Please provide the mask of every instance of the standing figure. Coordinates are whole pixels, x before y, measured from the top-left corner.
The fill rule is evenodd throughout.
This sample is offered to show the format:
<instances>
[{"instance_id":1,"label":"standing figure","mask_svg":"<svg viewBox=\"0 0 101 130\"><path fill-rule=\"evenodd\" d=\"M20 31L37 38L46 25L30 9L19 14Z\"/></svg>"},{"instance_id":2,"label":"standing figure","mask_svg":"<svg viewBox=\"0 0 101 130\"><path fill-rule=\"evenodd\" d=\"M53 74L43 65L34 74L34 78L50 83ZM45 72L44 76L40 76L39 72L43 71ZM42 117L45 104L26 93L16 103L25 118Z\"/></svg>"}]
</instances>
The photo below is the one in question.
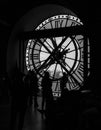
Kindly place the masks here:
<instances>
[{"instance_id":1,"label":"standing figure","mask_svg":"<svg viewBox=\"0 0 101 130\"><path fill-rule=\"evenodd\" d=\"M24 77L23 79L24 83L24 88L27 89L27 95L29 100L30 94L30 72L28 72ZM28 102L27 103L29 106Z\"/></svg>"},{"instance_id":2,"label":"standing figure","mask_svg":"<svg viewBox=\"0 0 101 130\"><path fill-rule=\"evenodd\" d=\"M47 113L46 113L47 115L50 111L51 109L52 111L51 107L52 108L53 99L52 90L52 82L50 78L49 77L49 72L46 72L42 80L42 84L41 82L42 88L42 110L44 110L45 103L46 103L46 107L45 108Z\"/></svg>"},{"instance_id":3,"label":"standing figure","mask_svg":"<svg viewBox=\"0 0 101 130\"><path fill-rule=\"evenodd\" d=\"M30 105L32 105L33 101L33 96L34 98L34 108L37 108L38 106L37 96L38 94L38 80L37 76L34 71L31 71L30 74Z\"/></svg>"},{"instance_id":4,"label":"standing figure","mask_svg":"<svg viewBox=\"0 0 101 130\"><path fill-rule=\"evenodd\" d=\"M61 93L61 97L62 99L65 95L66 90L66 86L68 79L68 77L66 73L63 73L63 76L60 81L60 87Z\"/></svg>"}]
</instances>

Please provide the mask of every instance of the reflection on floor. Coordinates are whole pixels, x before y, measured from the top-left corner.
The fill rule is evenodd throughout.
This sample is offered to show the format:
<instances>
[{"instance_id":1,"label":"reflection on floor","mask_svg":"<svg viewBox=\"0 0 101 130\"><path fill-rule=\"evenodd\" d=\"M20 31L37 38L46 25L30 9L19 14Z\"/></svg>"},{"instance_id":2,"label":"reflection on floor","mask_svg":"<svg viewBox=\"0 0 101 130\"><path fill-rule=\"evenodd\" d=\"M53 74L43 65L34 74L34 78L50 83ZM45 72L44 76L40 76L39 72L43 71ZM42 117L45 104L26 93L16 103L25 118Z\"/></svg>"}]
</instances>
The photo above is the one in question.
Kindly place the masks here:
<instances>
[{"instance_id":1,"label":"reflection on floor","mask_svg":"<svg viewBox=\"0 0 101 130\"><path fill-rule=\"evenodd\" d=\"M33 103L32 107L27 109L25 118L23 130L62 130L63 126L61 122L59 122L60 120L58 117L57 119L53 116L54 117L50 119L50 120L45 118L45 115L42 116L42 114L39 110L41 109L41 102L42 98L40 97L38 97L38 102L39 106L37 110L34 109L34 105Z\"/></svg>"},{"instance_id":2,"label":"reflection on floor","mask_svg":"<svg viewBox=\"0 0 101 130\"><path fill-rule=\"evenodd\" d=\"M94 106L88 109L81 114L85 114L82 116L80 116L80 120L78 121L82 122L79 124L84 127L79 127L82 129L73 129L75 128L73 122L73 115L72 117L70 113L70 118L69 115L70 111L67 110L68 108L66 105L66 111L68 111L68 113L65 113L61 112L61 106L58 106L57 101L54 107L54 113L52 110L52 113L51 118L46 119L44 115L43 117L41 111L40 112L42 99L41 97L38 97L38 102L39 106L38 109L35 110L34 107L34 101L32 107L28 107L26 113L24 121L23 129L21 130L87 130L91 128L98 130L100 126L101 129L101 111L100 113L101 108L100 103L101 105L101 100L100 102L95 100L96 101L90 99L89 102L87 98L87 103L88 101L91 105L93 103ZM0 96L0 130L8 130L9 126L10 116L10 103L8 99L9 98L1 98ZM100 108L99 106L100 109L97 109L94 104L99 104ZM14 130L18 130L17 128ZM66 118L66 119L64 118L65 116ZM71 128L72 127L74 128Z\"/></svg>"},{"instance_id":3,"label":"reflection on floor","mask_svg":"<svg viewBox=\"0 0 101 130\"><path fill-rule=\"evenodd\" d=\"M33 103L32 107L27 109L25 117L24 125L23 130L45 130L45 121L42 117L40 112L39 111L34 109L34 105ZM38 98L39 109L41 109L41 97Z\"/></svg>"},{"instance_id":4,"label":"reflection on floor","mask_svg":"<svg viewBox=\"0 0 101 130\"><path fill-rule=\"evenodd\" d=\"M38 110L35 110L34 107L34 102L32 106L33 107L27 108L27 109L24 122L23 129L21 130L64 130L60 128L63 128L63 126L60 122L59 124L59 120L57 117L57 119L53 117L51 120L46 120L45 116L42 116L42 113L39 111L37 111L41 109L41 102L42 98L40 97L38 97L38 103L39 105ZM0 130L7 130L9 129L10 113L10 103L7 97L5 100L5 97L1 99L0 102ZM16 130L18 130L17 127Z\"/></svg>"}]
</instances>

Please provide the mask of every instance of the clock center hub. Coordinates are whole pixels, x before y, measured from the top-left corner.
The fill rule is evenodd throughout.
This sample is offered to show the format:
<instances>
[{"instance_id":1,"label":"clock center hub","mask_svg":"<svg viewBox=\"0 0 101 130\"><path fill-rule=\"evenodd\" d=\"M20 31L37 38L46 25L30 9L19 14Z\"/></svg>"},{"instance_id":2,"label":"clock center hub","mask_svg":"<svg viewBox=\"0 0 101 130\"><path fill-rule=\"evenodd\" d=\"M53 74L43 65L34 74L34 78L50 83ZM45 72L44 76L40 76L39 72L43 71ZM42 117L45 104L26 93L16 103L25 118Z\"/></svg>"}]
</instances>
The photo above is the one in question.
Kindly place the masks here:
<instances>
[{"instance_id":1,"label":"clock center hub","mask_svg":"<svg viewBox=\"0 0 101 130\"><path fill-rule=\"evenodd\" d=\"M58 50L59 51L55 51L57 52L53 55L53 61L59 61L63 59L64 59L64 54Z\"/></svg>"}]
</instances>

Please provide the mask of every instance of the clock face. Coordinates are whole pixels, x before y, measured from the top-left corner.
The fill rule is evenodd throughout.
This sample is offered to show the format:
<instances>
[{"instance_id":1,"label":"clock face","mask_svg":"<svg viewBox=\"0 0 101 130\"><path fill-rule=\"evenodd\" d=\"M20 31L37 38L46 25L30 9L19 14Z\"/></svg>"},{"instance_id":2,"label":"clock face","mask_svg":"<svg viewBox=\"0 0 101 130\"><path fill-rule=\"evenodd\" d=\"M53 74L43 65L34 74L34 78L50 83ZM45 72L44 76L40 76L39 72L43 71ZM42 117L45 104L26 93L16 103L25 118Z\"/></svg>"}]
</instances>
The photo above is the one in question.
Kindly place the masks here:
<instances>
[{"instance_id":1,"label":"clock face","mask_svg":"<svg viewBox=\"0 0 101 130\"><path fill-rule=\"evenodd\" d=\"M28 40L28 42L26 50L26 62L27 70L32 70L36 72L39 79L39 83L40 83L45 72L47 71L50 73L50 77L53 81L53 91L56 95L56 93L59 93L60 87L59 89L60 81L64 71L65 72L68 74L68 78L67 87L69 90L76 89L77 89L81 86L83 86L84 78L84 36L82 35L73 35L73 36L66 37L68 36L55 37L45 38L36 39L32 39ZM57 15L52 17L51 17L42 22L36 29L37 30L51 29L58 28L68 27L72 26L83 25L79 18L76 17L71 15ZM87 60L88 68L90 68L90 58L87 54L88 58ZM90 50L89 41L87 41L87 46L88 48L87 50L88 54Z\"/></svg>"}]
</instances>

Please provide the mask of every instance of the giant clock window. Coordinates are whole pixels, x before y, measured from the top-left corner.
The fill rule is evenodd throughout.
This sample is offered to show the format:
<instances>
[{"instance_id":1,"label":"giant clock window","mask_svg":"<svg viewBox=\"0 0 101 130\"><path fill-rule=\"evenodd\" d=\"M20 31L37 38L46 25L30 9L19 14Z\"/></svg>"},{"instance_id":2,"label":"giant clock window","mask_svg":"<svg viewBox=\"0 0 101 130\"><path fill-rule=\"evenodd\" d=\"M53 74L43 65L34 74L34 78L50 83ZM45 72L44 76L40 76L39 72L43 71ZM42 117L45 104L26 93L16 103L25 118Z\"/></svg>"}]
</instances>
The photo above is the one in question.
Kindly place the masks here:
<instances>
[{"instance_id":1,"label":"giant clock window","mask_svg":"<svg viewBox=\"0 0 101 130\"><path fill-rule=\"evenodd\" d=\"M83 85L84 81L84 36L82 35L75 35L67 37L67 36L56 37L44 38L39 39L41 40L30 39L28 42L26 50L26 62L27 70L34 70L37 74L39 78L39 82L41 82L43 76L45 71L49 71L51 76L50 78L53 80L53 92L56 96L58 93L58 97L60 95L60 91L59 84L60 84L59 80L63 74L63 72L69 73L68 77L67 88L68 90L77 89L78 89ZM71 15L58 15L51 17L42 22L39 26L36 27L36 30L52 29L56 28L60 28L73 26L77 26L83 25L79 18ZM90 68L90 57L88 57L88 63L88 68ZM88 54L90 50L89 41L88 43L88 52L87 52Z\"/></svg>"}]
</instances>

